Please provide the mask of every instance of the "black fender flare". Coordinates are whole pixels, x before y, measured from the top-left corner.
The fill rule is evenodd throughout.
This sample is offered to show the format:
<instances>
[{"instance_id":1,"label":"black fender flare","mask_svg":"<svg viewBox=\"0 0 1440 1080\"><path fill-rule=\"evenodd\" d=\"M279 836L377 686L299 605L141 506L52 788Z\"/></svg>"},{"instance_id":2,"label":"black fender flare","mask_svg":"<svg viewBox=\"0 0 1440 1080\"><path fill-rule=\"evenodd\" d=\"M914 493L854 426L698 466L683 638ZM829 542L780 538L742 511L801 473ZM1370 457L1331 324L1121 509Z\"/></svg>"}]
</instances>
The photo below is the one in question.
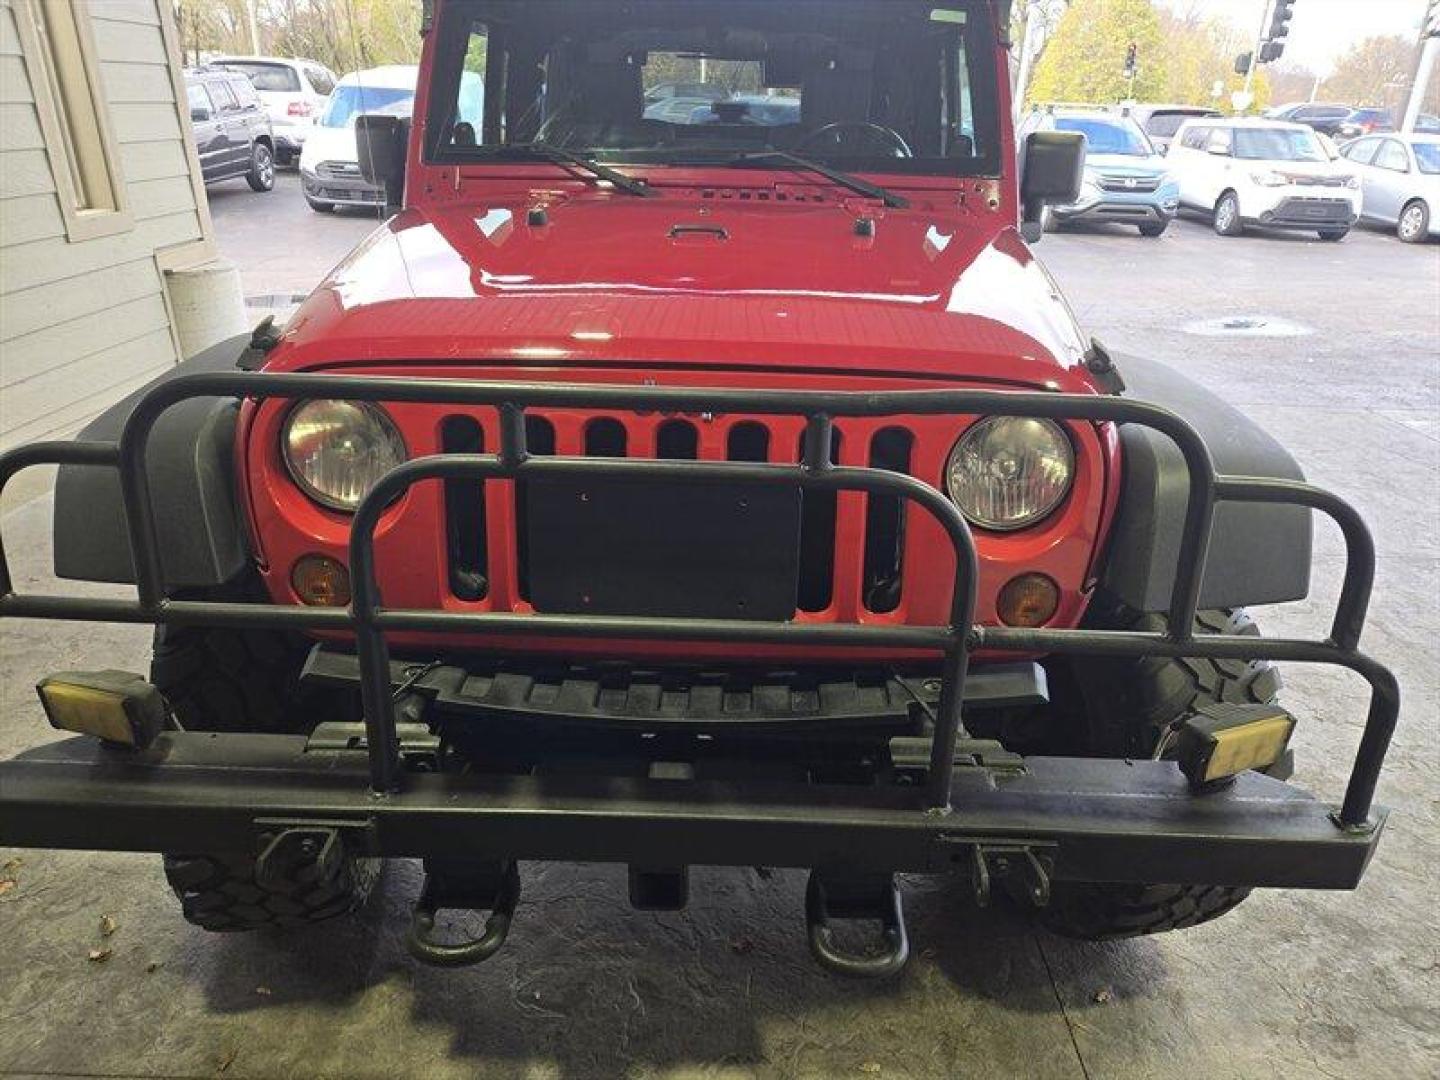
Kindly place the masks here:
<instances>
[{"instance_id":1,"label":"black fender flare","mask_svg":"<svg viewBox=\"0 0 1440 1080\"><path fill-rule=\"evenodd\" d=\"M182 401L166 411L155 423L148 444L146 462L165 583L171 589L217 586L233 580L249 564L250 552L234 472L234 444L239 402L233 398L199 398ZM110 467L62 466L56 479L53 522L54 571L62 579L132 584L135 578L118 471ZM138 400L159 384L190 374L233 370L252 340L248 332L207 348L109 408L81 431L78 440L116 443Z\"/></svg>"},{"instance_id":2,"label":"black fender flare","mask_svg":"<svg viewBox=\"0 0 1440 1080\"><path fill-rule=\"evenodd\" d=\"M1175 574L1189 481L1184 460L1172 440L1152 429L1128 423L1119 427L1122 459L1122 483L1116 515L1105 550L1099 585L1136 612L1166 611ZM1200 596L1201 608L1224 608L1298 600L1308 595L1313 543L1312 512L1303 507L1223 502L1216 509ZM1126 384L1125 395L1167 408L1191 424L1207 443L1218 474L1301 480L1305 474L1286 449L1254 421L1204 387L1174 369L1150 359L1116 355L1115 364Z\"/></svg>"}]
</instances>

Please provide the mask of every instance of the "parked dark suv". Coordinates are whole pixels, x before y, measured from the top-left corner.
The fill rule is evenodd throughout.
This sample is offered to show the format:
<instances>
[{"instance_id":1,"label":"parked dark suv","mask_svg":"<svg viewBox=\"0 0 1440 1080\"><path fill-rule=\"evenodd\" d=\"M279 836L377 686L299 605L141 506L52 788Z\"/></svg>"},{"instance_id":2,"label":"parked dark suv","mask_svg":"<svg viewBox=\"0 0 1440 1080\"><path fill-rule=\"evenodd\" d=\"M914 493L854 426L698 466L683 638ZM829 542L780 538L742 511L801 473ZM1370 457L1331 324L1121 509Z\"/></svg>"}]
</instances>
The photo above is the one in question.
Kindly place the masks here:
<instances>
[{"instance_id":1,"label":"parked dark suv","mask_svg":"<svg viewBox=\"0 0 1440 1080\"><path fill-rule=\"evenodd\" d=\"M1374 134L1393 132L1396 128L1393 116L1387 109L1376 107L1363 107L1353 110L1337 128L1336 137L1340 139L1352 139Z\"/></svg>"},{"instance_id":2,"label":"parked dark suv","mask_svg":"<svg viewBox=\"0 0 1440 1080\"><path fill-rule=\"evenodd\" d=\"M198 69L186 72L185 78L193 132L204 180L207 184L243 176L255 192L268 192L274 188L274 139L271 122L252 83L246 75L217 69Z\"/></svg>"},{"instance_id":3,"label":"parked dark suv","mask_svg":"<svg viewBox=\"0 0 1440 1080\"><path fill-rule=\"evenodd\" d=\"M1278 119L1303 124L1320 133L1333 138L1339 136L1341 126L1349 120L1354 110L1349 105L1318 103L1299 103L1277 107L1266 112L1265 116L1270 119Z\"/></svg>"}]
</instances>

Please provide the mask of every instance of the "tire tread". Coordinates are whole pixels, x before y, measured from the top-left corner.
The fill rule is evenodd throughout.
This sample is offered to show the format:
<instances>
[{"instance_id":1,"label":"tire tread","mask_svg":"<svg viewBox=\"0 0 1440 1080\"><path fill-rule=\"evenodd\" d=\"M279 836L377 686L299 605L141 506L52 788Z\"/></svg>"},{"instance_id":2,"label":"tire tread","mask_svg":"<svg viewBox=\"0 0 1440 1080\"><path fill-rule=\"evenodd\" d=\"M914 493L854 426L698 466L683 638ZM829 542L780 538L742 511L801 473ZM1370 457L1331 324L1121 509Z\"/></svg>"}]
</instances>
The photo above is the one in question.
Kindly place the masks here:
<instances>
[{"instance_id":1,"label":"tire tread","mask_svg":"<svg viewBox=\"0 0 1440 1080\"><path fill-rule=\"evenodd\" d=\"M272 890L261 887L254 879L255 860L240 853L199 855L164 855L163 864L166 878L181 903L185 920L211 932L236 932L272 927L295 927L326 920L358 910L365 902L379 874L380 859L345 856L330 879L314 881L315 865L309 862L291 870Z\"/></svg>"},{"instance_id":2,"label":"tire tread","mask_svg":"<svg viewBox=\"0 0 1440 1080\"><path fill-rule=\"evenodd\" d=\"M1269 704L1276 700L1281 684L1278 671L1267 661L1250 661L1152 657L1140 659L1085 660L1074 667L1089 708L1091 752L1104 757L1149 758L1161 732L1174 719L1205 703ZM1230 912L1250 894L1249 888L1214 885L1142 884L1059 882L1053 887L1051 903L1037 913L1041 925L1061 936L1094 941L1115 940L1195 926ZM1259 628L1243 608L1198 611L1194 630L1199 634L1258 636ZM1105 629L1165 631L1167 621L1160 615L1140 615L1117 608L1090 620Z\"/></svg>"}]
</instances>

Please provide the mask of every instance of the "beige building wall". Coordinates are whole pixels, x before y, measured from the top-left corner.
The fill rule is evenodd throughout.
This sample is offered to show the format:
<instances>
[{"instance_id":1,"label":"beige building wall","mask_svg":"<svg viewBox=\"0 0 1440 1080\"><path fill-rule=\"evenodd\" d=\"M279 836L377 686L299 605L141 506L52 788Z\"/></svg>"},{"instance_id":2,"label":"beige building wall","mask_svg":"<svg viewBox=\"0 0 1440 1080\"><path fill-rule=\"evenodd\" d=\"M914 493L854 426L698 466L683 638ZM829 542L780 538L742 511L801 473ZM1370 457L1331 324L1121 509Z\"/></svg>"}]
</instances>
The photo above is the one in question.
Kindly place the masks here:
<instances>
[{"instance_id":1,"label":"beige building wall","mask_svg":"<svg viewBox=\"0 0 1440 1080\"><path fill-rule=\"evenodd\" d=\"M192 142L178 46L168 0L0 0L0 449L35 440L68 437L109 405L176 364L181 357L167 282L215 259L209 211Z\"/></svg>"}]
</instances>

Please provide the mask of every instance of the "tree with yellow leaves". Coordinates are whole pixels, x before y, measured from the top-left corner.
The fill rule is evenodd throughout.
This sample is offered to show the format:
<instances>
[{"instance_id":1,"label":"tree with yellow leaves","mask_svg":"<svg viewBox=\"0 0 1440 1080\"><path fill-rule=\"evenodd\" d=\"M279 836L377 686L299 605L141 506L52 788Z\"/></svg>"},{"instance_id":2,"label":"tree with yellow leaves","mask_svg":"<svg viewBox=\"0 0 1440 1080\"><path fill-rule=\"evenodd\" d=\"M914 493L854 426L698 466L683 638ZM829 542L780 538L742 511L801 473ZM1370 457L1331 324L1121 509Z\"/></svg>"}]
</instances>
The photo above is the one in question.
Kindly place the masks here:
<instances>
[{"instance_id":1,"label":"tree with yellow leaves","mask_svg":"<svg viewBox=\"0 0 1440 1080\"><path fill-rule=\"evenodd\" d=\"M1063 101L1103 103L1116 103L1131 97L1141 101L1154 100L1166 84L1167 53L1163 43L1159 18L1149 0L1075 0L1063 17L1037 65L1029 93L1031 103ZM1134 43L1137 61L1133 82L1125 72L1127 49Z\"/></svg>"}]
</instances>

